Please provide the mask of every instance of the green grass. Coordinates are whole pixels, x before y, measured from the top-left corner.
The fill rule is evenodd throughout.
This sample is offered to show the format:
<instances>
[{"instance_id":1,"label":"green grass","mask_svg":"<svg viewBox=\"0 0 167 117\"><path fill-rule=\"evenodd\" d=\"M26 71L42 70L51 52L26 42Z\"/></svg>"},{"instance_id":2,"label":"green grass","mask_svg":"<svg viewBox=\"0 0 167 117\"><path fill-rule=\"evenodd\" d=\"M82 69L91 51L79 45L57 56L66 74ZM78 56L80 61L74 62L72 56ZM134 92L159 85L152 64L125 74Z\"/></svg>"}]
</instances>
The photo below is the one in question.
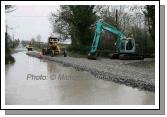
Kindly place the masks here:
<instances>
[{"instance_id":1,"label":"green grass","mask_svg":"<svg viewBox=\"0 0 167 117\"><path fill-rule=\"evenodd\" d=\"M40 48L34 47L33 49L38 52L41 52L43 50Z\"/></svg>"},{"instance_id":2,"label":"green grass","mask_svg":"<svg viewBox=\"0 0 167 117\"><path fill-rule=\"evenodd\" d=\"M16 62L15 61L14 57L11 56L11 50L9 48L5 48L5 64L8 64Z\"/></svg>"},{"instance_id":3,"label":"green grass","mask_svg":"<svg viewBox=\"0 0 167 117\"><path fill-rule=\"evenodd\" d=\"M61 48L66 48L70 45L67 44L59 44Z\"/></svg>"},{"instance_id":4,"label":"green grass","mask_svg":"<svg viewBox=\"0 0 167 117\"><path fill-rule=\"evenodd\" d=\"M67 55L71 57L82 58L86 58L87 56L88 55L78 53L73 51L67 51Z\"/></svg>"}]
</instances>

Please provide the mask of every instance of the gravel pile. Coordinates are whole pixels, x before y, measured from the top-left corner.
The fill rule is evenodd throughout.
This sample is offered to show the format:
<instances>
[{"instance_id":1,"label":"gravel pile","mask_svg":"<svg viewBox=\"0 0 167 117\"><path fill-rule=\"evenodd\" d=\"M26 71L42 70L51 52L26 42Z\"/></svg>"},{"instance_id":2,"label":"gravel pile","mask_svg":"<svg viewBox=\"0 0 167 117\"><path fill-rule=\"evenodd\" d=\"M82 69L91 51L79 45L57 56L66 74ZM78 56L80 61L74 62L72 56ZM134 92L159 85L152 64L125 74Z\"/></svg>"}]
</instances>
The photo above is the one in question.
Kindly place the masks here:
<instances>
[{"instance_id":1,"label":"gravel pile","mask_svg":"<svg viewBox=\"0 0 167 117\"><path fill-rule=\"evenodd\" d=\"M43 58L49 60L57 62L62 64L67 67L72 67L79 71L85 71L89 72L97 78L109 81L112 81L116 83L124 84L128 86L135 87L144 90L155 92L155 76L154 63L152 60L152 67L147 67L147 63L150 60L117 60L105 59L93 60L89 60L86 58L81 58L65 57L59 56L57 57L43 56ZM32 52L27 52L27 56L28 55L36 57L40 57L39 53L34 51ZM141 63L143 64L139 66L137 66L135 64L137 63ZM143 63L147 62L144 64Z\"/></svg>"}]
</instances>

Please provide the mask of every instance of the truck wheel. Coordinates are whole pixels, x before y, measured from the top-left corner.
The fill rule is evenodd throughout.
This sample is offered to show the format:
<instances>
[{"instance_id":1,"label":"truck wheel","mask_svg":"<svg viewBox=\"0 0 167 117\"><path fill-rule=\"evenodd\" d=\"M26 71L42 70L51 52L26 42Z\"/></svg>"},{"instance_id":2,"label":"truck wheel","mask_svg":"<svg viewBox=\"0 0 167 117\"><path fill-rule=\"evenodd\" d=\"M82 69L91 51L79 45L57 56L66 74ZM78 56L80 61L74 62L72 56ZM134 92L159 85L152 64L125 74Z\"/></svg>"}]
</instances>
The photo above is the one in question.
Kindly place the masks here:
<instances>
[{"instance_id":1,"label":"truck wheel","mask_svg":"<svg viewBox=\"0 0 167 117\"><path fill-rule=\"evenodd\" d=\"M67 57L67 52L65 50L63 53L64 57Z\"/></svg>"},{"instance_id":2,"label":"truck wheel","mask_svg":"<svg viewBox=\"0 0 167 117\"><path fill-rule=\"evenodd\" d=\"M45 49L42 49L42 54L45 55Z\"/></svg>"},{"instance_id":3,"label":"truck wheel","mask_svg":"<svg viewBox=\"0 0 167 117\"><path fill-rule=\"evenodd\" d=\"M51 51L51 55L53 58L54 54L54 51Z\"/></svg>"}]
</instances>

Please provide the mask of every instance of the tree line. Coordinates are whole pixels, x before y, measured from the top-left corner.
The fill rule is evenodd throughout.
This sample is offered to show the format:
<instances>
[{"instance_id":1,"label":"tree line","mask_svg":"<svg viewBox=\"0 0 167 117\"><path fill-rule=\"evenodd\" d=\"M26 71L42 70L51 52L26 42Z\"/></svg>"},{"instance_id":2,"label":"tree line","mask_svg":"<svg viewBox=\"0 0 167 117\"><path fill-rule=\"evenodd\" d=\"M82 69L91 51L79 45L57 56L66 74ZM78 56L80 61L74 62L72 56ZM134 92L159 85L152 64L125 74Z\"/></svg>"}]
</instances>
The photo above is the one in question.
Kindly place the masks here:
<instances>
[{"instance_id":1,"label":"tree line","mask_svg":"<svg viewBox=\"0 0 167 117\"><path fill-rule=\"evenodd\" d=\"M66 37L70 37L72 40L72 44L69 48L69 49L80 52L87 53L87 51L89 51L94 35L95 29L95 24L98 19L101 19L107 23L117 28L121 31L125 33L127 37L130 36L134 38L139 48L139 51L143 54L147 56L148 55L153 55L154 53L155 45L154 47L155 41L155 6L153 5L140 6L136 5L132 6L122 5L117 6L101 5L93 6L95 5L62 5L56 13L51 13L50 20L54 32L58 33ZM114 43L116 39L116 36L110 33L103 31L101 35L101 39L99 47L99 50L108 51L114 51Z\"/></svg>"},{"instance_id":2,"label":"tree line","mask_svg":"<svg viewBox=\"0 0 167 117\"><path fill-rule=\"evenodd\" d=\"M11 39L13 38L9 35L8 30L8 26L6 23L5 41L5 64L12 63L16 60L11 56L11 50L15 48L19 45L19 41L20 43L19 39ZM10 5L5 5L5 13L9 13L14 11L14 9L15 11L14 6Z\"/></svg>"}]
</instances>

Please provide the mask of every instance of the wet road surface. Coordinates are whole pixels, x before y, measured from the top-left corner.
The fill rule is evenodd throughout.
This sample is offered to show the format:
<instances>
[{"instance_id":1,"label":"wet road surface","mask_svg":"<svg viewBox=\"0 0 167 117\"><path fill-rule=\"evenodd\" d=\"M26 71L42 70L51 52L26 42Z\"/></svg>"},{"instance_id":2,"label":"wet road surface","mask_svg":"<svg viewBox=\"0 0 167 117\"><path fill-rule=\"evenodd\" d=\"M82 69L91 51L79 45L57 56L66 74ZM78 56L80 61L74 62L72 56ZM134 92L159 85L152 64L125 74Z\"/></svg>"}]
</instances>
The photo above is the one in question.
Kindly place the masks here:
<instances>
[{"instance_id":1,"label":"wet road surface","mask_svg":"<svg viewBox=\"0 0 167 117\"><path fill-rule=\"evenodd\" d=\"M65 67L57 63L51 61L41 60L37 58L31 57L26 55L24 50L24 52L19 52L12 55L15 57L16 62L14 64L6 65L5 70L5 101L6 105L64 105L79 105L77 104L86 105L92 105L96 104L101 105L118 105L116 104L127 105L155 105L155 93L146 91L141 91L137 89L107 81L101 80L96 78L87 72L77 71L70 67Z\"/></svg>"}]
</instances>

